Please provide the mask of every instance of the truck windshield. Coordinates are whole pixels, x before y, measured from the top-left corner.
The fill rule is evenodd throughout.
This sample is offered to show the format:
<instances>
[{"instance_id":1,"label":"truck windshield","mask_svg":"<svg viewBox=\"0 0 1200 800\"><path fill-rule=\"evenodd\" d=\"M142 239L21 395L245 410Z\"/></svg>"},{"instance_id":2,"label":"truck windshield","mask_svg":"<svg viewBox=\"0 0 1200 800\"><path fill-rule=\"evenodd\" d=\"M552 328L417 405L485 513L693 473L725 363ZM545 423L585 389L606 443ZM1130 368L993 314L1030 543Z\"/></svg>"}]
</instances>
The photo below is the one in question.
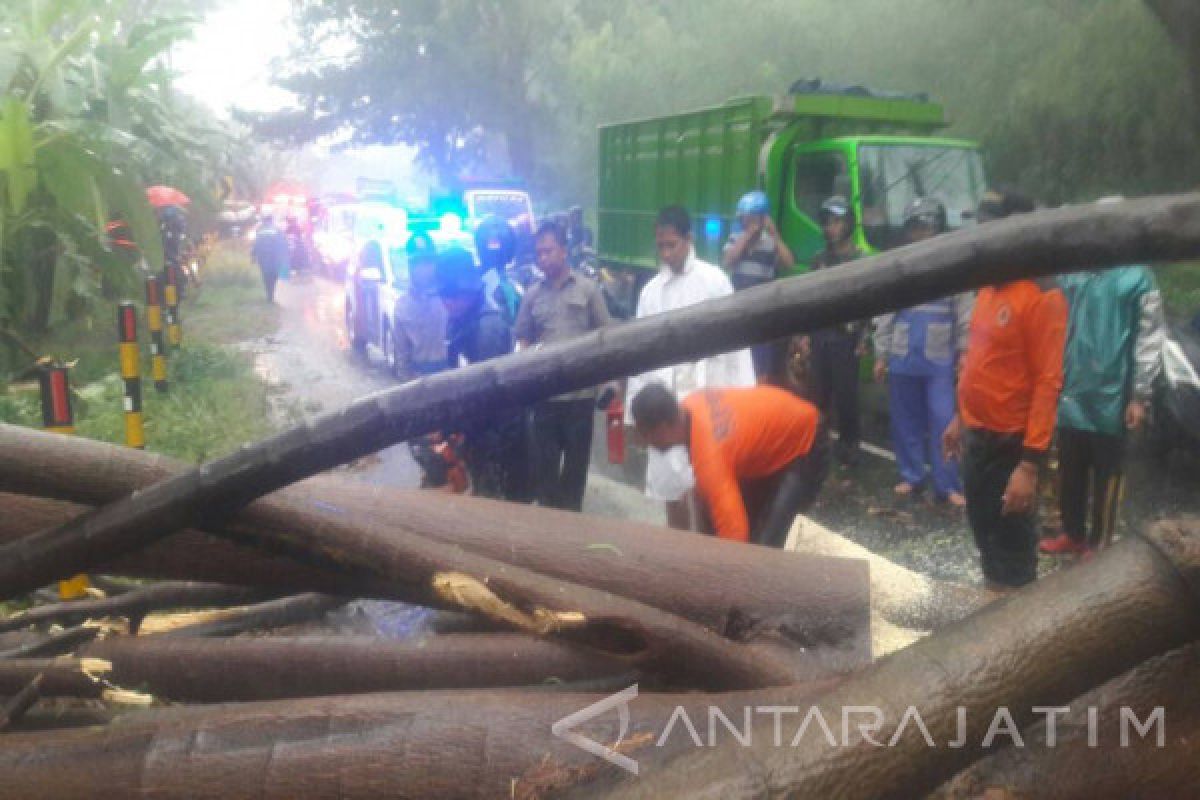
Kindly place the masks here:
<instances>
[{"instance_id":1,"label":"truck windshield","mask_svg":"<svg viewBox=\"0 0 1200 800\"><path fill-rule=\"evenodd\" d=\"M862 224L868 242L873 248L881 250L903 244L903 213L908 203L917 197L932 197L946 205L949 226L957 229L973 213L986 188L980 152L970 148L926 145L871 145L859 146L859 160Z\"/></svg>"}]
</instances>

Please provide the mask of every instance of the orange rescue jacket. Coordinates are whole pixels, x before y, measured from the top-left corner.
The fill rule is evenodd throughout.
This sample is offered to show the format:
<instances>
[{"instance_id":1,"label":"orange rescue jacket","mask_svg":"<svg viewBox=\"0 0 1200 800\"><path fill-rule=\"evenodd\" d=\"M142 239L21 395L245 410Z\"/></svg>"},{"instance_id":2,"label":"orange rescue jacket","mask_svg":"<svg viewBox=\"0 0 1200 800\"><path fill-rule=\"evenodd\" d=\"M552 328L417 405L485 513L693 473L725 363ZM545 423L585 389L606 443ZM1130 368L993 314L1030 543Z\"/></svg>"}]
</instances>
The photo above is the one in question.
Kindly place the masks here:
<instances>
[{"instance_id":1,"label":"orange rescue jacket","mask_svg":"<svg viewBox=\"0 0 1200 800\"><path fill-rule=\"evenodd\" d=\"M718 536L746 542L750 534L749 522L739 482L769 476L811 450L817 430L819 414L813 405L787 391L769 386L748 388L704 390L692 393L680 405L690 416L690 454L699 494L707 506Z\"/></svg>"},{"instance_id":2,"label":"orange rescue jacket","mask_svg":"<svg viewBox=\"0 0 1200 800\"><path fill-rule=\"evenodd\" d=\"M1058 398L1063 382L1062 364L1068 314L1067 301L1053 280L1021 280L980 290L972 316L965 365L958 384L959 409L964 426L1002 433L1022 434L1027 457L1040 460L1049 448L1056 420Z\"/></svg>"}]
</instances>

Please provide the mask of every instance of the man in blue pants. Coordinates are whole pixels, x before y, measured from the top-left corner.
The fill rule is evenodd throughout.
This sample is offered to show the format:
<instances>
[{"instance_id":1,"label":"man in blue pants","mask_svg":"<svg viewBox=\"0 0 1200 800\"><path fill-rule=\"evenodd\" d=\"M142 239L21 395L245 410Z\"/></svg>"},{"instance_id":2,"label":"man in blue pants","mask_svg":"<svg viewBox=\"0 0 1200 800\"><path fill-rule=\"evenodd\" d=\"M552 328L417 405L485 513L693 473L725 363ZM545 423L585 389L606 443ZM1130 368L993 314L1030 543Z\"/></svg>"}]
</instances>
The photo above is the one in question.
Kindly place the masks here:
<instances>
[{"instance_id":1,"label":"man in blue pants","mask_svg":"<svg viewBox=\"0 0 1200 800\"><path fill-rule=\"evenodd\" d=\"M936 500L960 507L966 505L956 464L943 458L941 436L956 412L955 374L958 358L965 351L972 308L971 295L963 294L877 317L874 341L876 356L874 375L877 382L888 376L892 436L901 478L894 490L903 498L924 490L929 481ZM910 244L940 234L946 229L946 213L943 205L934 198L916 198L905 210L905 231Z\"/></svg>"}]
</instances>

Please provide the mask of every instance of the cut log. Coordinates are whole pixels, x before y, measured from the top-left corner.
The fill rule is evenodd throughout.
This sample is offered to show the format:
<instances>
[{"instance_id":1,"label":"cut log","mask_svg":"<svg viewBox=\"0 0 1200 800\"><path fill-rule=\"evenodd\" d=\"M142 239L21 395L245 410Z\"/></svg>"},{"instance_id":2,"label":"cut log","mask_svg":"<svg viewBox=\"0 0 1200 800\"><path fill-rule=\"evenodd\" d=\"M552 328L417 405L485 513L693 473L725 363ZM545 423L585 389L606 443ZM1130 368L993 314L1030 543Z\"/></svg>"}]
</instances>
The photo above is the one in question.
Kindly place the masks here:
<instances>
[{"instance_id":1,"label":"cut log","mask_svg":"<svg viewBox=\"0 0 1200 800\"><path fill-rule=\"evenodd\" d=\"M400 600L408 593L398 591L388 582L369 575L348 574L332 566L318 567L304 564L293 558L234 543L230 540L194 530L185 530L141 550L113 560L105 567L110 573L145 579L192 580L269 589L283 594L317 591L327 594L351 597L361 596ZM61 524L89 510L86 506L38 497L0 493L0 542L12 541L47 527Z\"/></svg>"},{"instance_id":2,"label":"cut log","mask_svg":"<svg viewBox=\"0 0 1200 800\"><path fill-rule=\"evenodd\" d=\"M1071 702L1066 713L1054 715L1054 741L1048 740L1048 727L1044 721L1021 733L1022 747L1007 747L964 771L932 795L930 800L968 800L984 796L1007 800L1037 796L1041 800L1125 800L1129 798L1200 798L1200 644L1193 644L1146 662L1130 672ZM1143 734L1135 727L1154 721L1161 708L1160 722ZM1095 709L1095 720L1089 723L1089 709ZM997 741L1010 742L1010 736Z\"/></svg>"},{"instance_id":3,"label":"cut log","mask_svg":"<svg viewBox=\"0 0 1200 800\"><path fill-rule=\"evenodd\" d=\"M185 797L189 800L354 800L385 797L457 800L540 799L591 774L605 762L550 733L554 722L604 699L600 696L537 691L495 690L486 692L435 691L294 700L142 713L121 717L106 728L7 735L0 750L0 770L7 792L24 800L92 800L101 786L106 800L141 800L146 797ZM640 695L629 704L629 727L622 727L613 711L580 725L575 731L600 743L615 743L622 752L649 747L679 705L695 720L706 720L711 704L736 721L743 707L776 703L784 693L778 689L717 695ZM789 698L808 697L837 683L835 679L786 691Z\"/></svg>"},{"instance_id":4,"label":"cut log","mask_svg":"<svg viewBox=\"0 0 1200 800\"><path fill-rule=\"evenodd\" d=\"M1074 269L1194 257L1200 250L1200 194L1140 199L1112 205L1067 208L1016 217L938 237L843 266L779 281L681 310L621 324L565 342L434 375L381 392L153 486L54 529L0 546L0 597L12 597L130 552L190 525L204 526L227 519L254 499L309 476L416 436L518 409L540 399L634 373L905 307L988 284Z\"/></svg>"},{"instance_id":5,"label":"cut log","mask_svg":"<svg viewBox=\"0 0 1200 800\"><path fill-rule=\"evenodd\" d=\"M40 640L8 649L0 653L0 660L46 657L68 653L102 635L105 631L105 626L91 623L76 626L51 634Z\"/></svg>"},{"instance_id":6,"label":"cut log","mask_svg":"<svg viewBox=\"0 0 1200 800\"><path fill-rule=\"evenodd\" d=\"M626 665L561 643L518 634L434 635L408 644L360 636L265 637L209 640L154 637L115 637L84 648L80 655L112 663L109 678L116 685L138 687L160 699L196 703L265 700L310 696L409 690L519 686L598 679L622 673ZM0 662L0 695L30 673L36 665L16 666ZM55 686L48 686L43 693L54 695Z\"/></svg>"},{"instance_id":7,"label":"cut log","mask_svg":"<svg viewBox=\"0 0 1200 800\"><path fill-rule=\"evenodd\" d=\"M90 618L113 617L121 616L129 619L131 632L136 632L141 619L147 612L172 608L190 608L239 605L260 601L272 596L270 592L246 588L194 582L167 582L137 589L111 597L70 601L31 608L0 620L0 631L9 631L36 625L57 624L67 625L80 623Z\"/></svg>"},{"instance_id":8,"label":"cut log","mask_svg":"<svg viewBox=\"0 0 1200 800\"><path fill-rule=\"evenodd\" d=\"M980 757L986 734L1003 707L1017 730L1034 722L1034 707L1061 705L1150 658L1192 642L1200 635L1200 522L1157 524L1144 537L1128 537L1087 563L1054 574L863 670L817 703L816 713L836 731L831 742L814 721L799 738L799 713L777 748L771 718L757 720L749 748L731 739L700 749L683 742L647 752L637 780L608 776L577 795L619 798L701 797L742 798L761 797L920 798ZM908 715L913 707L923 723L919 728Z\"/></svg>"},{"instance_id":9,"label":"cut log","mask_svg":"<svg viewBox=\"0 0 1200 800\"><path fill-rule=\"evenodd\" d=\"M297 553L297 557L340 562L345 570L366 562L376 571L387 561L374 554L401 547L411 533L536 572L624 596L702 624L736 641L779 640L803 650L828 671L846 671L870 659L868 571L855 560L825 557L782 557L770 548L747 547L710 537L689 536L647 525L430 492L385 490L328 478L313 478L254 503L226 527L226 535L244 542L254 535L268 547ZM0 485L76 501L100 503L172 474L172 462L133 450L77 439L59 443L52 434L0 425ZM438 599L410 594L400 599L431 605ZM6 464L17 459L36 468L10 469ZM392 574L390 597L395 598L398 581Z\"/></svg>"},{"instance_id":10,"label":"cut log","mask_svg":"<svg viewBox=\"0 0 1200 800\"><path fill-rule=\"evenodd\" d=\"M154 615L143 622L143 634L167 637L209 637L232 636L247 632L272 630L315 620L345 604L346 599L314 593L307 593L233 609L223 609L215 613Z\"/></svg>"},{"instance_id":11,"label":"cut log","mask_svg":"<svg viewBox=\"0 0 1200 800\"><path fill-rule=\"evenodd\" d=\"M0 706L0 731L5 731L12 725L18 722L25 714L41 697L40 691L45 675L38 673L31 678L27 680L15 694Z\"/></svg>"},{"instance_id":12,"label":"cut log","mask_svg":"<svg viewBox=\"0 0 1200 800\"><path fill-rule=\"evenodd\" d=\"M111 677L111 664L101 661L68 657L42 658L0 660L0 695L13 693L35 678L41 677L39 691L41 697L101 698L108 686L103 682Z\"/></svg>"}]
</instances>

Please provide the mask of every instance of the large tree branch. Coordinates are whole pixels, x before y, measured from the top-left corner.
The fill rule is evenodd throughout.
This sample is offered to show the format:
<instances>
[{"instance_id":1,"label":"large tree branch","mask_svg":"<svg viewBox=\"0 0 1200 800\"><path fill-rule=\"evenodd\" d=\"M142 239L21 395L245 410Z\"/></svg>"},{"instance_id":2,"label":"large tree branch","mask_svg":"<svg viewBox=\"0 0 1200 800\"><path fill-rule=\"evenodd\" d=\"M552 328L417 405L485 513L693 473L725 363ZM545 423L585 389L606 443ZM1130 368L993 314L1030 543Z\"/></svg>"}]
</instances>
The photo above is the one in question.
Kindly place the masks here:
<instances>
[{"instance_id":1,"label":"large tree branch","mask_svg":"<svg viewBox=\"0 0 1200 800\"><path fill-rule=\"evenodd\" d=\"M904 307L988 284L1075 269L1144 261L1181 259L1200 253L1200 194L1142 199L1113 205L1069 208L1018 217L951 234L844 266L774 283L682 310L616 326L561 344L444 373L381 392L128 497L55 529L0 547L0 597L11 597L143 546L190 524L223 520L254 499L310 475L415 436L524 406L538 399L654 368Z\"/></svg>"}]
</instances>

